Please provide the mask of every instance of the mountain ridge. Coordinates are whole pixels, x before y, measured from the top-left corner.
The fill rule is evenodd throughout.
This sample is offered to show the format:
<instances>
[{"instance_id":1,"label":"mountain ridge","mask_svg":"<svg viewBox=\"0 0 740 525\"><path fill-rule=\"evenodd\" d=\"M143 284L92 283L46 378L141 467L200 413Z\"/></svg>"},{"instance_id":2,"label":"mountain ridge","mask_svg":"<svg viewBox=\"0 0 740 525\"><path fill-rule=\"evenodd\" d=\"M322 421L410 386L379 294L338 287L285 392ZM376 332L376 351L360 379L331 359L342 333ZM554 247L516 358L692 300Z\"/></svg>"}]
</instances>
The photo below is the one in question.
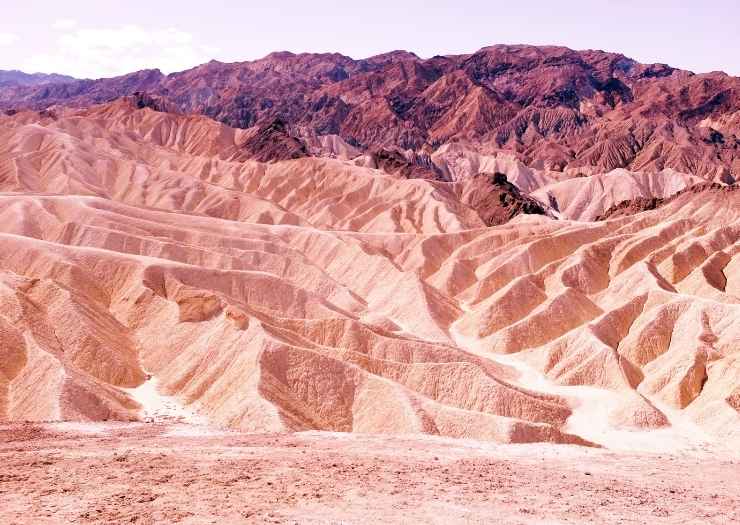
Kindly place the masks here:
<instances>
[{"instance_id":1,"label":"mountain ridge","mask_svg":"<svg viewBox=\"0 0 740 525\"><path fill-rule=\"evenodd\" d=\"M157 70L146 70L110 79L88 80L38 87L0 87L0 109L44 109L55 105L88 106L142 91L165 100L172 110L204 115L236 128L263 126L279 118L295 136L309 142L325 136L338 136L350 146L371 154L382 149L399 149L416 157L431 154L444 144L457 143L479 153L509 152L529 166L561 171L574 169L594 174L622 167L634 171L658 171L667 168L731 184L740 176L740 79L720 72L697 74L661 64L642 64L621 54L593 50L575 51L559 46L494 45L470 54L421 58L410 52L395 51L359 60L336 53L304 53L276 52L256 61L225 63L214 61L166 76Z\"/></svg>"},{"instance_id":2,"label":"mountain ridge","mask_svg":"<svg viewBox=\"0 0 740 525\"><path fill-rule=\"evenodd\" d=\"M77 81L74 77L66 75L54 73L49 74L45 73L28 73L18 70L0 70L0 87L7 86L34 86L43 84L68 82Z\"/></svg>"}]
</instances>

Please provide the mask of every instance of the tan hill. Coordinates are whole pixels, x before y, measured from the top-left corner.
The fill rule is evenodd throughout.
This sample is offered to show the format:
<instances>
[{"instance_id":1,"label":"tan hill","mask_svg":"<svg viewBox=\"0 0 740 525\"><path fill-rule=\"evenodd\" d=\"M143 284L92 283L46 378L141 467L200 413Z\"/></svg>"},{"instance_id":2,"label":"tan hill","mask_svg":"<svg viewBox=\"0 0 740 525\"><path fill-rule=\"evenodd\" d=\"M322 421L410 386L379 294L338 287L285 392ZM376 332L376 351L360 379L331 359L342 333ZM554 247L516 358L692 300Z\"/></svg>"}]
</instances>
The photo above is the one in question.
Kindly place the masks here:
<instances>
[{"instance_id":1,"label":"tan hill","mask_svg":"<svg viewBox=\"0 0 740 525\"><path fill-rule=\"evenodd\" d=\"M739 187L737 184L729 185L725 185L717 183L706 183L706 182L686 187L668 197L638 197L624 200L612 206L601 215L597 216L595 220L598 221L619 217L633 215L648 210L653 210L663 206L681 197L684 193L691 192L695 194L701 194L717 192L728 192L737 191ZM703 195L695 197L703 199Z\"/></svg>"},{"instance_id":2,"label":"tan hill","mask_svg":"<svg viewBox=\"0 0 740 525\"><path fill-rule=\"evenodd\" d=\"M254 136L201 117L168 114L124 100L87 109L21 113L0 118L0 419L12 421L140 419L190 413L216 426L263 432L319 430L373 433L415 433L516 442L546 441L632 448L686 448L710 441L740 445L740 201L738 192L685 193L656 210L600 222L554 220L542 215L518 215L505 224L488 228L463 184L398 177L339 159L302 158L268 163L251 160L242 147Z\"/></svg>"},{"instance_id":3,"label":"tan hill","mask_svg":"<svg viewBox=\"0 0 740 525\"><path fill-rule=\"evenodd\" d=\"M665 170L655 173L634 173L619 169L604 174L568 179L545 185L532 192L531 196L542 202L546 203L563 217L576 220L592 221L620 202L642 198L646 199L655 198L665 199L689 187L705 182L702 178L669 170Z\"/></svg>"}]
</instances>

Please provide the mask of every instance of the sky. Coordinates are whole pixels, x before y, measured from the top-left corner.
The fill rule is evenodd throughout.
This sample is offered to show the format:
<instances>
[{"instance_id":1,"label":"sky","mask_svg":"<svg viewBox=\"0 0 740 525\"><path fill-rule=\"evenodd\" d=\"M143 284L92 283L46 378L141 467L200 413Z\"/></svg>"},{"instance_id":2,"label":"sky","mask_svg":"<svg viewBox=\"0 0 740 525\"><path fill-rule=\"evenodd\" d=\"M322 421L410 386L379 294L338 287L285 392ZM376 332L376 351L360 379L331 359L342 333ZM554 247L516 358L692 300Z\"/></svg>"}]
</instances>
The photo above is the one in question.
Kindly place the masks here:
<instances>
[{"instance_id":1,"label":"sky","mask_svg":"<svg viewBox=\"0 0 740 525\"><path fill-rule=\"evenodd\" d=\"M578 49L599 49L621 53L644 63L660 62L697 72L721 70L740 77L740 0L715 0L711 3L694 0L507 0L459 0L455 1L385 0L229 1L221 0L4 0L0 28L0 69L18 69L28 72L62 73L82 78L110 77L146 68L158 68L167 73L184 70L212 59L229 62L257 59L273 51L312 52L338 52L358 59L397 49L412 51L423 58L443 54L470 53L491 44L556 44Z\"/></svg>"}]
</instances>

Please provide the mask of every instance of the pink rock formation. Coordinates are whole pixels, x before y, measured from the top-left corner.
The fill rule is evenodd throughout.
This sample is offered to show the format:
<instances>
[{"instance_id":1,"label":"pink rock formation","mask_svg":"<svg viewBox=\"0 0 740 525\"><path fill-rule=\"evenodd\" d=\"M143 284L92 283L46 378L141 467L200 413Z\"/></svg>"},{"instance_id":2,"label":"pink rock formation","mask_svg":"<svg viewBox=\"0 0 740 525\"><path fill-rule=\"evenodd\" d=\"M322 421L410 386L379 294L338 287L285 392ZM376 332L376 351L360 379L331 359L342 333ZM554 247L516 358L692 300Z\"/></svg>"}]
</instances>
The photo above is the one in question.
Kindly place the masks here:
<instances>
[{"instance_id":1,"label":"pink rock formation","mask_svg":"<svg viewBox=\"0 0 740 525\"><path fill-rule=\"evenodd\" d=\"M513 442L542 441L611 445L645 432L657 438L699 439L684 430L696 425L713 438L740 443L740 414L737 401L740 372L740 280L740 192L687 192L655 210L593 223L524 215L489 229L458 183L402 178L337 159L304 158L266 163L251 160L241 147L251 132L233 129L201 117L174 115L121 102L55 114L24 112L0 118L0 401L0 420L89 420L138 418L143 412L129 392L153 375L163 390L216 425L254 431L324 430L372 433L422 433ZM608 208L616 193L607 191L599 210ZM579 219L596 211L574 204Z\"/></svg>"}]
</instances>

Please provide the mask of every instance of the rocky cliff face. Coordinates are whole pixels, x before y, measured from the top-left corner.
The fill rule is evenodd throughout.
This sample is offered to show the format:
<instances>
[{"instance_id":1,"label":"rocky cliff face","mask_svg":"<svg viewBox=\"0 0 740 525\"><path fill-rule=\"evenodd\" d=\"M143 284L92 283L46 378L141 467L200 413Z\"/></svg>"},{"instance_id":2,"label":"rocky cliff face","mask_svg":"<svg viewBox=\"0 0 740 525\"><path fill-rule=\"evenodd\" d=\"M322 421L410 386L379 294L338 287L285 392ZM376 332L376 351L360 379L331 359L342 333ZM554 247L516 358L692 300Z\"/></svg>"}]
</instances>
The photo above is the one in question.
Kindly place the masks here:
<instances>
[{"instance_id":1,"label":"rocky cliff face","mask_svg":"<svg viewBox=\"0 0 740 525\"><path fill-rule=\"evenodd\" d=\"M513 184L507 180L507 176L501 173L493 174L480 174L465 180L463 184L463 189L460 200L476 211L486 225L490 226L504 224L519 215L549 215L545 205L533 198L524 194Z\"/></svg>"},{"instance_id":2,"label":"rocky cliff face","mask_svg":"<svg viewBox=\"0 0 740 525\"><path fill-rule=\"evenodd\" d=\"M164 76L158 71L144 71L117 78L39 86L0 87L0 108L45 108L55 104L86 106L143 90L162 98L181 112L202 114L239 129L268 125L278 117L295 135L310 139L323 136L338 136L350 146L369 152L398 149L429 154L443 144L457 142L478 153L511 152L527 165L555 171L578 170L588 175L623 167L634 171L658 171L668 168L722 182L733 182L740 174L740 79L720 73L698 75L659 64L643 65L622 55L597 51L574 51L563 47L503 46L486 47L473 54L422 59L408 52L394 52L358 61L339 54L308 54L274 53L258 61L227 64L214 61L183 72Z\"/></svg>"},{"instance_id":3,"label":"rocky cliff face","mask_svg":"<svg viewBox=\"0 0 740 525\"><path fill-rule=\"evenodd\" d=\"M295 137L291 135L287 129L285 122L280 119L276 119L253 130L252 134L241 144L241 149L252 159L263 162L296 159L308 156L305 144Z\"/></svg>"}]
</instances>

